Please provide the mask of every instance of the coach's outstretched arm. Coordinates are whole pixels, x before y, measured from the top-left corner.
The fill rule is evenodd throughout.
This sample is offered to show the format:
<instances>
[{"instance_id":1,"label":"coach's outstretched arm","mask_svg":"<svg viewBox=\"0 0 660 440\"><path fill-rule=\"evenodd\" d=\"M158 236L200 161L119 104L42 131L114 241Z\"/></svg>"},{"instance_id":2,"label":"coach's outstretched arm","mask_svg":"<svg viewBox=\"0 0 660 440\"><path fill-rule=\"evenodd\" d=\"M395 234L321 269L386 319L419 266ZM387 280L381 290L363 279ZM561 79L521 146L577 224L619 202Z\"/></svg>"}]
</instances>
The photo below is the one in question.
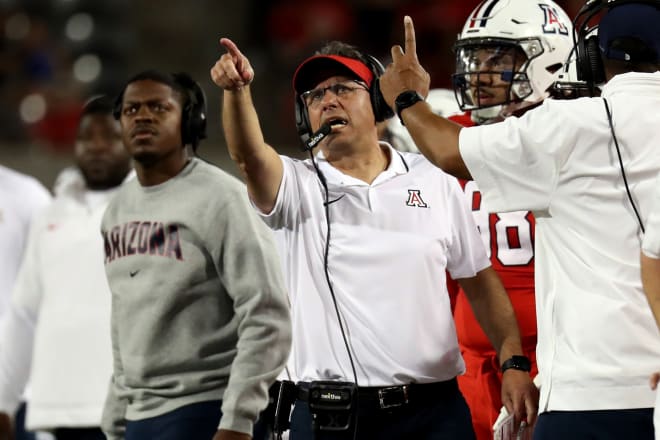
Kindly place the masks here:
<instances>
[{"instance_id":1,"label":"coach's outstretched arm","mask_svg":"<svg viewBox=\"0 0 660 440\"><path fill-rule=\"evenodd\" d=\"M471 179L470 174L459 152L458 139L461 126L435 114L427 102L419 102L402 111L400 115L415 143L427 159L446 172L460 178ZM404 19L405 37L405 51L398 45L392 46L391 53L393 62L388 66L385 72L380 78L380 88L387 103L396 110L395 100L403 91L416 91L426 98L430 84L430 76L420 64L417 57L415 35L412 19L407 15Z\"/></svg>"},{"instance_id":2,"label":"coach's outstretched arm","mask_svg":"<svg viewBox=\"0 0 660 440\"><path fill-rule=\"evenodd\" d=\"M213 81L224 90L222 118L224 131L230 156L237 164L246 181L250 197L258 208L263 212L270 212L274 205L283 173L283 165L277 153L272 147L265 143L256 110L252 101L250 85L254 78L254 72L246 56L242 54L234 42L226 38L221 38L220 43L227 51L217 61L210 71Z\"/></svg>"}]
</instances>

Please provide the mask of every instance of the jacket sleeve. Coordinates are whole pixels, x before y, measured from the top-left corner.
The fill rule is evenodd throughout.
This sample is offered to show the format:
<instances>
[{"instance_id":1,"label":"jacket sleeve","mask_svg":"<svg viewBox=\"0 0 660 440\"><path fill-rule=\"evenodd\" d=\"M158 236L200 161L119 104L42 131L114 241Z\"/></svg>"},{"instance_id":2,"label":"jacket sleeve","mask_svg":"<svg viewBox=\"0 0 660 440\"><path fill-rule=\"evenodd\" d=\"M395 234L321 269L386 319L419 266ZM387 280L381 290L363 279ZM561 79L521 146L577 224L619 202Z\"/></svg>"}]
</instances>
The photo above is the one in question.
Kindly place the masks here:
<instances>
[{"instance_id":1,"label":"jacket sleeve","mask_svg":"<svg viewBox=\"0 0 660 440\"><path fill-rule=\"evenodd\" d=\"M281 268L272 233L258 217L249 204L247 194L239 190L222 210L229 215L223 215L218 225L221 236L214 257L218 272L225 287L234 304L234 310L238 324L238 334L237 353L232 363L228 384L223 397L222 416L219 428L250 433L260 411L266 407L268 400L268 389L283 369L288 358L291 341L291 328L287 296L282 279Z\"/></svg>"},{"instance_id":2,"label":"jacket sleeve","mask_svg":"<svg viewBox=\"0 0 660 440\"><path fill-rule=\"evenodd\" d=\"M32 353L36 320L34 316L30 311L18 308L15 304L11 303L9 309L3 318L0 328L0 348L0 395L0 411L11 415L15 413L20 403L29 376L32 359Z\"/></svg>"},{"instance_id":3,"label":"jacket sleeve","mask_svg":"<svg viewBox=\"0 0 660 440\"><path fill-rule=\"evenodd\" d=\"M9 308L0 323L0 411L13 414L21 401L23 393L29 377L31 367L36 323L42 300L42 289L38 248L40 241L40 232L45 221L41 217L32 223L28 237L25 253L11 293Z\"/></svg>"}]
</instances>

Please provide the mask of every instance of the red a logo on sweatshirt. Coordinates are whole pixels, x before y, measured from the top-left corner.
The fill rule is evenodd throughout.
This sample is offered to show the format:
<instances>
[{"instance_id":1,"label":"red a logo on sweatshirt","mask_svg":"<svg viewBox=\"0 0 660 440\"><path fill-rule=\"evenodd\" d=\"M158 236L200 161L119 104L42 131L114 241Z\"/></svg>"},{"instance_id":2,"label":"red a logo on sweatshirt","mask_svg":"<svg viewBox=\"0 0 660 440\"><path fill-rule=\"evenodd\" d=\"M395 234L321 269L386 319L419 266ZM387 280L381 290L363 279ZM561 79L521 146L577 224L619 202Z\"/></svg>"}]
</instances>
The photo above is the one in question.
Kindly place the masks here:
<instances>
[{"instance_id":1,"label":"red a logo on sweatshirt","mask_svg":"<svg viewBox=\"0 0 660 440\"><path fill-rule=\"evenodd\" d=\"M409 189L408 192L409 195L407 200L406 203L407 206L414 206L418 207L427 208L428 206L423 200L421 197L420 190L415 190Z\"/></svg>"}]
</instances>

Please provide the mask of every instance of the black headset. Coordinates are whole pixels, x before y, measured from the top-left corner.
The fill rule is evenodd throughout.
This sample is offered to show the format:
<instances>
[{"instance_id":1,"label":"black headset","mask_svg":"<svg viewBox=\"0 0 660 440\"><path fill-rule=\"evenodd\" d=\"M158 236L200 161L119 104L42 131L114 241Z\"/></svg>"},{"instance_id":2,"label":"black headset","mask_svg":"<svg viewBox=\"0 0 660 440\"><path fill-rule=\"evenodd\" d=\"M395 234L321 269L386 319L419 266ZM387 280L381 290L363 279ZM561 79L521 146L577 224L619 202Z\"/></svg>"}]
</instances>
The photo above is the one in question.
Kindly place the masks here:
<instances>
[{"instance_id":1,"label":"black headset","mask_svg":"<svg viewBox=\"0 0 660 440\"><path fill-rule=\"evenodd\" d=\"M150 79L158 82L162 82L183 93L184 99L182 106L181 133L182 141L183 145L191 145L195 152L201 140L206 138L206 100L204 92L200 85L189 75L183 72L167 74L164 75L169 81L163 81L163 75L155 71L148 71L137 75L128 81L115 101L113 115L118 120L120 119L124 92L128 84L140 80L145 80Z\"/></svg>"},{"instance_id":2,"label":"black headset","mask_svg":"<svg viewBox=\"0 0 660 440\"><path fill-rule=\"evenodd\" d=\"M207 120L206 117L206 100L204 92L200 85L191 77L185 73L177 73L172 75L176 82L188 91L187 98L182 113L182 141L184 145L190 144L195 151L201 140L207 138L206 129Z\"/></svg>"},{"instance_id":3,"label":"black headset","mask_svg":"<svg viewBox=\"0 0 660 440\"><path fill-rule=\"evenodd\" d=\"M577 41L575 41L577 78L587 83L593 97L596 85L605 82L605 72L599 46L599 40L597 35L587 36L593 28L589 28L589 21L604 9L631 3L648 4L656 7L660 6L660 1L656 0L588 0L577 14L573 22L575 31L574 38L577 37Z\"/></svg>"},{"instance_id":4,"label":"black headset","mask_svg":"<svg viewBox=\"0 0 660 440\"><path fill-rule=\"evenodd\" d=\"M394 112L386 102L380 90L379 83L379 77L384 73L385 69L378 59L368 54L361 53L362 57L359 61L364 62L373 74L373 79L369 90L370 99L376 122L381 122L394 116ZM303 150L307 150L307 142L313 134L309 120L309 116L307 108L301 95L296 92L295 101L295 121L298 135L303 143Z\"/></svg>"}]
</instances>

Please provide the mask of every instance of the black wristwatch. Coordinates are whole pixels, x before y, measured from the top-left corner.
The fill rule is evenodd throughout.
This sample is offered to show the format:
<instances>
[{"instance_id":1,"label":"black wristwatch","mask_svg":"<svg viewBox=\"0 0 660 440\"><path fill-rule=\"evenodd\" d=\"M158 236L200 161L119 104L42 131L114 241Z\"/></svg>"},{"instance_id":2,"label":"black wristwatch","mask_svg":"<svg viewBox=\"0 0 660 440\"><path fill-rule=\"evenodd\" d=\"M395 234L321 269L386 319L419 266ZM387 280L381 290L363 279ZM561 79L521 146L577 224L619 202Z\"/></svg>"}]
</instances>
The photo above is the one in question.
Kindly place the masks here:
<instances>
[{"instance_id":1,"label":"black wristwatch","mask_svg":"<svg viewBox=\"0 0 660 440\"><path fill-rule=\"evenodd\" d=\"M395 102L395 109L398 116L400 120L402 125L405 125L401 116L401 112L405 109L417 103L417 102L424 101L424 99L420 94L413 90L408 90L401 93L396 97Z\"/></svg>"},{"instance_id":2,"label":"black wristwatch","mask_svg":"<svg viewBox=\"0 0 660 440\"><path fill-rule=\"evenodd\" d=\"M514 369L527 372L531 372L531 363L530 359L525 356L518 355L514 355L503 363L501 367L501 371L504 372L509 369Z\"/></svg>"}]
</instances>

